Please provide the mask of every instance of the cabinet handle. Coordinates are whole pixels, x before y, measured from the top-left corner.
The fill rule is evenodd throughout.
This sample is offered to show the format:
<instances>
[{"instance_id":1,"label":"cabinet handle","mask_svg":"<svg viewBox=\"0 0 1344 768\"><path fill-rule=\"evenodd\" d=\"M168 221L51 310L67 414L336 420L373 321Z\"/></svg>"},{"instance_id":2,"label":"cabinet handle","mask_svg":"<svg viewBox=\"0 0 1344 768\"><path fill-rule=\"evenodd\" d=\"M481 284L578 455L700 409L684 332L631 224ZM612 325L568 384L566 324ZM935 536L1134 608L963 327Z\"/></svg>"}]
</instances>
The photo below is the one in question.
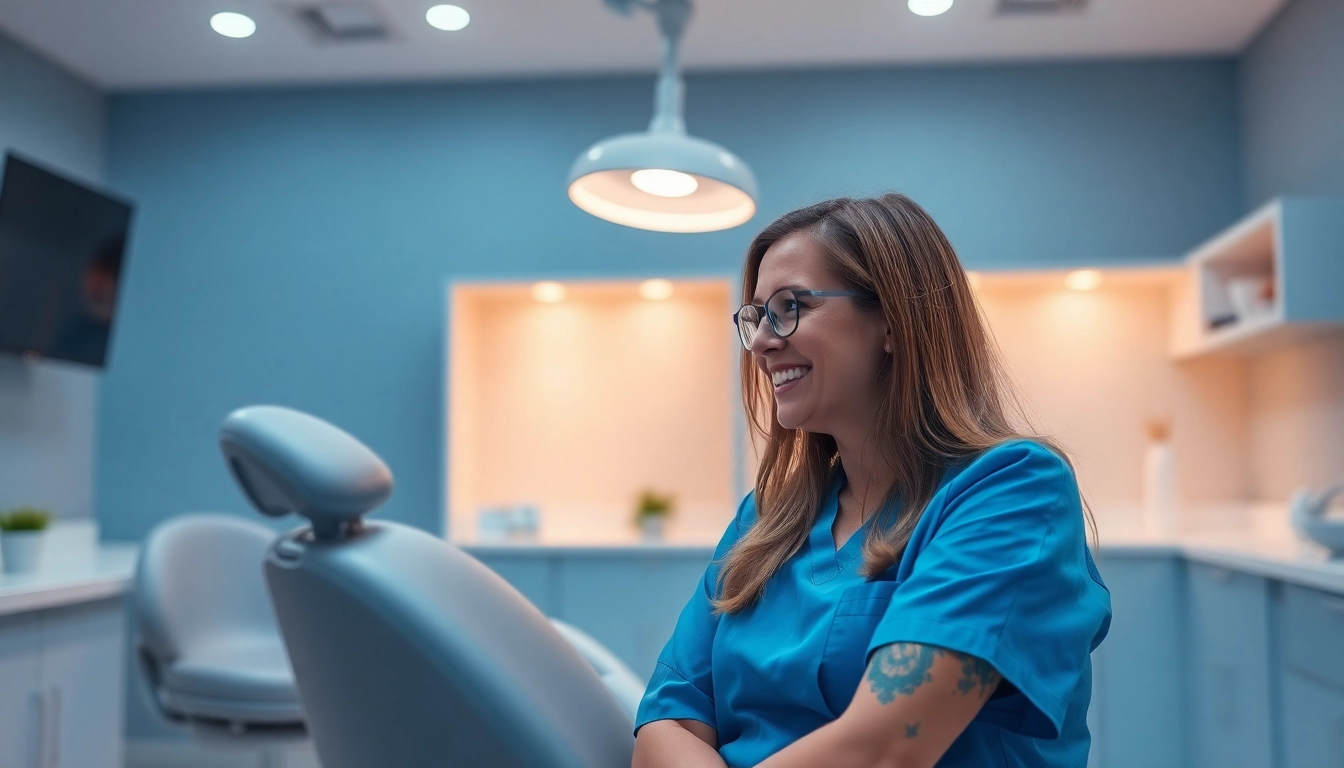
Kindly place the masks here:
<instances>
[{"instance_id":1,"label":"cabinet handle","mask_svg":"<svg viewBox=\"0 0 1344 768\"><path fill-rule=\"evenodd\" d=\"M45 742L45 705L42 694L34 691L30 696L30 708L35 714L35 736L29 744L30 767L35 768L43 768L43 754Z\"/></svg>"},{"instance_id":2,"label":"cabinet handle","mask_svg":"<svg viewBox=\"0 0 1344 768\"><path fill-rule=\"evenodd\" d=\"M1211 669L1212 689L1216 697L1214 705L1214 721L1221 731L1227 733L1235 733L1238 721L1237 700L1237 671L1233 666L1225 664L1216 664Z\"/></svg>"},{"instance_id":3,"label":"cabinet handle","mask_svg":"<svg viewBox=\"0 0 1344 768\"><path fill-rule=\"evenodd\" d=\"M1210 576L1215 582L1222 583L1227 583L1231 581L1234 574L1229 570L1221 568L1210 568Z\"/></svg>"},{"instance_id":4,"label":"cabinet handle","mask_svg":"<svg viewBox=\"0 0 1344 768\"><path fill-rule=\"evenodd\" d=\"M50 748L47 764L48 768L58 768L60 760L60 752L61 694L60 687L53 687L51 691L51 704L52 712L49 744Z\"/></svg>"}]
</instances>

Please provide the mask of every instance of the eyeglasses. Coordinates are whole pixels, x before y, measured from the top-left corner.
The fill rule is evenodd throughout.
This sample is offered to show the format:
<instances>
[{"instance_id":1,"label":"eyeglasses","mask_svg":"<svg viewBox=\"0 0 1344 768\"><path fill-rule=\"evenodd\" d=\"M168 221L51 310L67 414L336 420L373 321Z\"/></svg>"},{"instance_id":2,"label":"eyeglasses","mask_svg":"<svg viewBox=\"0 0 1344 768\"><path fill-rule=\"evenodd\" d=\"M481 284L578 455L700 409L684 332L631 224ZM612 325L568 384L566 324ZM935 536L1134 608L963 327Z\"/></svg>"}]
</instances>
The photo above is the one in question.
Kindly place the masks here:
<instances>
[{"instance_id":1,"label":"eyeglasses","mask_svg":"<svg viewBox=\"0 0 1344 768\"><path fill-rule=\"evenodd\" d=\"M799 297L807 296L818 297L873 297L871 293L859 291L833 291L784 288L777 291L770 296L764 306L745 304L733 316L739 337L745 349L750 349L755 337L759 332L762 319L767 319L773 331L781 338L787 337L796 331L799 317Z\"/></svg>"}]
</instances>

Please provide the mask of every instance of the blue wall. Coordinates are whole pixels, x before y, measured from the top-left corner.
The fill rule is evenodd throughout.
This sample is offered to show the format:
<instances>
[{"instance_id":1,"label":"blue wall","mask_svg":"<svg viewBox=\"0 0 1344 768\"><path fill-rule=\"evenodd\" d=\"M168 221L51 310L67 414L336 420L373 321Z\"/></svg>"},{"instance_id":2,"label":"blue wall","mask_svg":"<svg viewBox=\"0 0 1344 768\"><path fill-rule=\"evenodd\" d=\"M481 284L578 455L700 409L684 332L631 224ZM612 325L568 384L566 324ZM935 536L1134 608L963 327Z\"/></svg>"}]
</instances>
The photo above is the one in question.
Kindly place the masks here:
<instances>
[{"instance_id":1,"label":"blue wall","mask_svg":"<svg viewBox=\"0 0 1344 768\"><path fill-rule=\"evenodd\" d=\"M689 81L688 121L693 131L731 147L756 169L763 194L758 218L738 230L704 235L665 235L621 228L580 213L564 196L566 170L580 149L609 134L643 128L651 106L651 78L115 96L111 99L109 177L141 204L114 361L104 382L96 488L102 525L110 538L137 538L166 516L190 509L244 510L213 445L219 419L237 406L264 401L292 405L331 419L364 439L392 465L399 484L385 515L436 532L441 525L443 285L456 278L737 273L745 243L769 218L823 197L897 189L915 196L944 225L970 267L1053 266L1171 259L1231 221L1241 208L1234 61L1181 60L1159 62L867 70L696 76Z\"/></svg>"},{"instance_id":2,"label":"blue wall","mask_svg":"<svg viewBox=\"0 0 1344 768\"><path fill-rule=\"evenodd\" d=\"M0 510L21 504L45 506L64 518L91 515L95 414L98 374L91 369L55 362L26 363L9 353L0 353ZM10 149L81 180L98 183L104 172L105 98L91 87L0 35L0 156Z\"/></svg>"},{"instance_id":3,"label":"blue wall","mask_svg":"<svg viewBox=\"0 0 1344 768\"><path fill-rule=\"evenodd\" d=\"M1242 59L1240 75L1247 205L1255 206L1277 195L1306 194L1344 195L1344 3L1339 0L1292 0L1250 47Z\"/></svg>"}]
</instances>

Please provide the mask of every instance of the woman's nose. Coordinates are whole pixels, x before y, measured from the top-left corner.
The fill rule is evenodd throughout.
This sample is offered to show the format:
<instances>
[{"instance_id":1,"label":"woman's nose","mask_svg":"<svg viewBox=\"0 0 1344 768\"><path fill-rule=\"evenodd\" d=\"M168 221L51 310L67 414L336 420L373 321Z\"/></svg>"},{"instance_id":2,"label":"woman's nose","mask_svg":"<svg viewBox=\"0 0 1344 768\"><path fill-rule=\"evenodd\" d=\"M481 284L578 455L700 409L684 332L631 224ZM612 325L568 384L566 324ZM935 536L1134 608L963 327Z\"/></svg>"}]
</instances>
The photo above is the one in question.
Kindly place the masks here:
<instances>
[{"instance_id":1,"label":"woman's nose","mask_svg":"<svg viewBox=\"0 0 1344 768\"><path fill-rule=\"evenodd\" d=\"M769 322L763 319L760 323L752 340L750 351L756 355L762 355L765 351L781 349L785 343L783 339L777 335Z\"/></svg>"}]
</instances>

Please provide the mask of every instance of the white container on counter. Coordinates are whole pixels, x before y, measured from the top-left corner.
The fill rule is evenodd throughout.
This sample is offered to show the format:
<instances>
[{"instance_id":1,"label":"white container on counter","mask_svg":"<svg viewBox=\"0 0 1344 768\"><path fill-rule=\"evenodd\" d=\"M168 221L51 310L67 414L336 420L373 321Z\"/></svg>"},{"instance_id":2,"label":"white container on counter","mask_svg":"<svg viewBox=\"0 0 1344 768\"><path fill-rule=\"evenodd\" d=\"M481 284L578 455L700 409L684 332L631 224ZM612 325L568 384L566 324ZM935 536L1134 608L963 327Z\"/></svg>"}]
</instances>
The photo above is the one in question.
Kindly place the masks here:
<instances>
[{"instance_id":1,"label":"white container on counter","mask_svg":"<svg viewBox=\"0 0 1344 768\"><path fill-rule=\"evenodd\" d=\"M1147 426L1149 443L1144 456L1141 483L1142 492L1141 507L1143 526L1147 532L1158 535L1170 535L1179 532L1180 526L1175 458L1169 437L1169 424L1164 421L1152 421Z\"/></svg>"}]
</instances>

